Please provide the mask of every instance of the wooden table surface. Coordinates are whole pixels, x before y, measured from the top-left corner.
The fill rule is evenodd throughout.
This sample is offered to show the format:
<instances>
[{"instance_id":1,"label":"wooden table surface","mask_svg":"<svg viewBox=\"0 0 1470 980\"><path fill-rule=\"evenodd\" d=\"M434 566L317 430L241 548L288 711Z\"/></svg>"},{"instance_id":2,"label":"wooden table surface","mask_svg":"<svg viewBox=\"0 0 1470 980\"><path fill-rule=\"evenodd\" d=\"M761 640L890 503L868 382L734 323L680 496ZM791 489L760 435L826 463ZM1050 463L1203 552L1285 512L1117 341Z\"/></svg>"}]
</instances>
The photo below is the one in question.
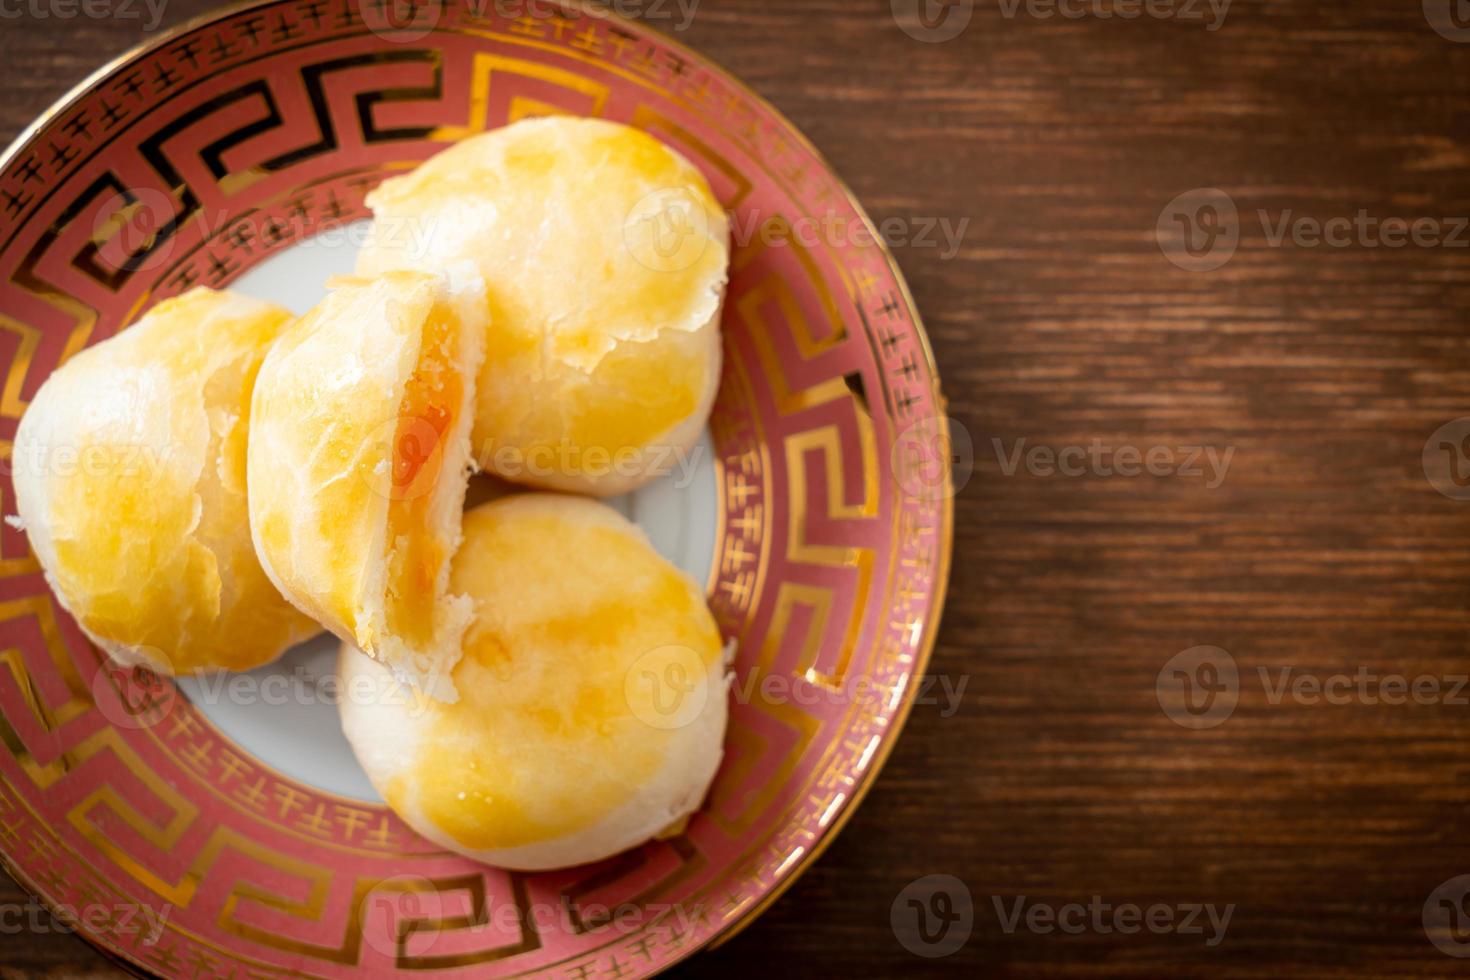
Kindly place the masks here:
<instances>
[{"instance_id":1,"label":"wooden table surface","mask_svg":"<svg viewBox=\"0 0 1470 980\"><path fill-rule=\"evenodd\" d=\"M827 854L757 924L680 975L744 977L774 967L783 975L1252 976L1447 976L1467 966L1430 943L1422 916L1464 893L1435 889L1470 870L1470 688L1470 506L1463 430L1435 431L1470 411L1470 32L1456 29L1447 0L1297 0L1235 0L1221 23L1206 3L1110 18L1114 0L1061 0L1068 18L1049 0L986 0L951 41L891 13L889 0L700 0L683 38L764 93L815 141L877 219L918 234L926 225L965 230L957 251L910 242L895 251L927 321L957 428L968 434L974 461L961 448L953 581L932 672L962 698L918 707L874 791ZM0 136L7 140L89 70L146 37L138 20L43 20L27 15L0 23ZM930 874L955 875L969 892L974 922L963 948L943 959L906 950L890 918L901 890ZM71 936L0 935L0 977L113 976L116 970ZM1121 930L1116 907L1164 905L1177 925L1193 904L1233 908L1227 928ZM1234 712L1214 728L1183 727L1181 676ZM1175 660L1175 655L1204 644L1227 652L1239 681ZM207 1L169 0L165 27L207 9ZM1408 242L1385 219L1421 220ZM1398 698L1395 678L1419 683L1419 697ZM1155 471L1129 477L1135 450ZM24 900L7 881L0 906ZM1200 258L1177 249L1186 231ZM1072 928L1047 928L1048 909Z\"/></svg>"}]
</instances>

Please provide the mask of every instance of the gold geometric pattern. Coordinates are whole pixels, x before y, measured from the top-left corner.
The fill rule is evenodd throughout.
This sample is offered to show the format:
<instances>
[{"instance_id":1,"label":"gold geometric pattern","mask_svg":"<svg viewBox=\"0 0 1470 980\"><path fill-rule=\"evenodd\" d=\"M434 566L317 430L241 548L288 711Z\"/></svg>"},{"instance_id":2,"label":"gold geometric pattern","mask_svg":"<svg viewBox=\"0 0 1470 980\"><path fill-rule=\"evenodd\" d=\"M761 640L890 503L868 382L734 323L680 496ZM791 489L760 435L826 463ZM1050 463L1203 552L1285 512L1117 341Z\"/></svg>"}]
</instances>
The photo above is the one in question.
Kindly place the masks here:
<instances>
[{"instance_id":1,"label":"gold geometric pattern","mask_svg":"<svg viewBox=\"0 0 1470 980\"><path fill-rule=\"evenodd\" d=\"M17 419L43 376L101 334L119 329L154 301L197 284L220 285L315 229L363 216L362 196L382 178L452 140L525 116L565 113L620 119L652 131L702 165L723 204L757 218L755 236L733 256L725 380L713 420L721 501L710 605L743 652L737 685L748 693L771 679L823 694L828 710L759 695L736 700L725 768L706 808L680 836L541 885L538 878L472 870L403 877L392 872L447 862L383 810L304 788L248 756L181 702L153 726L110 726L88 688L98 655L57 611L30 556L0 555L0 574L22 595L0 602L0 747L0 851L16 869L54 867L46 894L83 890L102 899L150 894L178 909L161 943L145 946L104 927L96 937L141 967L170 974L301 975L285 962L352 968L374 953L411 972L514 963L518 956L551 949L557 958L539 965L562 976L632 976L669 963L750 916L810 861L867 785L907 708L909 679L931 639L947 562L948 504L896 500L881 448L914 409L936 409L932 372L899 370L904 358L927 361L901 282L882 250L805 245L794 222L850 203L800 138L749 94L675 45L567 2L548 17L502 18L482 5L421 4L437 22L422 39L384 45L365 22L384 6L343 0L267 0L210 22L120 66L0 166L0 203L12 225L0 235L1 351L12 352L0 390L0 418ZM364 947L364 910L376 896L401 909L389 951ZM644 910L635 933L609 936L604 907L609 898ZM531 907L551 897L565 912L565 931L538 932ZM490 931L494 903L510 901L524 926L517 937ZM106 670L95 692L109 709L136 710ZM852 697L853 679L869 680L873 697Z\"/></svg>"},{"instance_id":2,"label":"gold geometric pattern","mask_svg":"<svg viewBox=\"0 0 1470 980\"><path fill-rule=\"evenodd\" d=\"M469 116L466 125L438 127L432 131L431 138L437 142L452 142L485 131L498 90L493 81L511 76L519 83L515 92L507 97L505 110L495 117L512 123L528 117L561 114L600 117L604 112L609 95L608 87L566 70L543 65L531 61L478 52L473 58L470 87ZM535 96L524 94L527 80L533 80Z\"/></svg>"}]
</instances>

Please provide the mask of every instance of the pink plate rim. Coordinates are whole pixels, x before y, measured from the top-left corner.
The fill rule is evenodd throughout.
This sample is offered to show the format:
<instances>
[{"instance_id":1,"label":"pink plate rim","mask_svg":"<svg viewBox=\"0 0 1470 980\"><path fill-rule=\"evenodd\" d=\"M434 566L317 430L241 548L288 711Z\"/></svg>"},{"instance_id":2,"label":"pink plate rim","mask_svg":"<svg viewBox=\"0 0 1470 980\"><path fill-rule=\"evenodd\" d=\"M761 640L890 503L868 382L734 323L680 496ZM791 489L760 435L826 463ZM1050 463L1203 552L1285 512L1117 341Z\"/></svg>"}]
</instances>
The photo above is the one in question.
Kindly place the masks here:
<instances>
[{"instance_id":1,"label":"pink plate rim","mask_svg":"<svg viewBox=\"0 0 1470 980\"><path fill-rule=\"evenodd\" d=\"M891 252L858 199L817 148L773 104L705 56L656 28L621 16L601 5L580 0L549 0L585 12L596 6L597 16L621 22L627 30L654 38L659 45L688 57L766 112L829 176L868 231L872 242L889 268L923 354L936 412L934 419L937 437L948 446L949 431L934 353L911 292ZM786 876L773 883L761 898L701 942L689 945L663 964L667 968L703 949L719 947L751 924L809 869L838 835L873 786L892 752L915 701L911 691L896 707L889 727L872 761L830 823ZM250 10L273 5L279 0L236 0L170 28L106 62L50 105L0 153L0 172L7 170L45 128L95 89L98 84L124 66L162 49L183 35ZM947 467L943 474L938 532L939 551L926 618L915 648L910 674L922 676L932 658L948 588L953 546L953 484ZM116 964L137 975L152 975L144 965L84 929L77 933ZM0 851L0 863L20 885L55 912L58 905L6 854Z\"/></svg>"}]
</instances>

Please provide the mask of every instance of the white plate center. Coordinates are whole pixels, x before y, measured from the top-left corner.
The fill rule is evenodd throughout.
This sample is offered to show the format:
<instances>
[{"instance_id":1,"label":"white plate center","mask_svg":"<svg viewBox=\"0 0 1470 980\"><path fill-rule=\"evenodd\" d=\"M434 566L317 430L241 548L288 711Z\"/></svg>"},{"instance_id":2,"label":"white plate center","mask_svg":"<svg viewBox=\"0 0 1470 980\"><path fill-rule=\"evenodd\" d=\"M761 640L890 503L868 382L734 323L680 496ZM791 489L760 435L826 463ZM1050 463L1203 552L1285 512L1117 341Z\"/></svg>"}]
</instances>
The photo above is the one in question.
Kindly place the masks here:
<instances>
[{"instance_id":1,"label":"white plate center","mask_svg":"<svg viewBox=\"0 0 1470 980\"><path fill-rule=\"evenodd\" d=\"M338 705L345 694L335 677L338 642L325 634L295 648L275 663L244 674L180 680L179 688L214 725L244 751L288 777L336 795L373 803L382 802L357 762L339 726ZM706 582L714 555L718 522L718 482L712 441L706 432L685 464L687 468L609 503L642 527L658 551L699 582ZM320 239L304 241L266 260L240 278L229 288L304 313L324 296L327 278L352 274L366 221Z\"/></svg>"}]
</instances>

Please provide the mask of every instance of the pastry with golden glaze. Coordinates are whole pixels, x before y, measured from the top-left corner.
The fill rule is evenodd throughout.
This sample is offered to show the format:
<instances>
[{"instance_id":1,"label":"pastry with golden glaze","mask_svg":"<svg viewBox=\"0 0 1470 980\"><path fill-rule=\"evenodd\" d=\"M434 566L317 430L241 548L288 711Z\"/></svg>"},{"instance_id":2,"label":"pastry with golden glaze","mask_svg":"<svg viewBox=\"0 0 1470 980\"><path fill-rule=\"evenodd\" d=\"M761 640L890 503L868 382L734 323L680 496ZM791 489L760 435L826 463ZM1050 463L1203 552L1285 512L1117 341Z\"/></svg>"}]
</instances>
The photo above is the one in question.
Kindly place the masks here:
<instances>
[{"instance_id":1,"label":"pastry with golden glaze","mask_svg":"<svg viewBox=\"0 0 1470 980\"><path fill-rule=\"evenodd\" d=\"M479 379L474 444L481 466L506 478L536 487L606 496L625 492L672 469L677 455L692 447L707 421L719 382L721 355L719 320L729 266L729 221L701 172L677 152L643 131L601 120L558 117L530 120L463 140L406 175L386 181L367 198L377 220L357 263L360 275L395 268L435 269L456 259L475 261L487 284L491 315L487 357Z\"/></svg>"},{"instance_id":2,"label":"pastry with golden glaze","mask_svg":"<svg viewBox=\"0 0 1470 980\"><path fill-rule=\"evenodd\" d=\"M259 566L247 527L246 464L252 388L266 350L293 318L287 310L248 297L200 288L156 306L128 330L78 353L47 377L19 424L12 461L19 516L54 594L92 640L122 665L143 665L171 676L256 668L320 629L283 598Z\"/></svg>"},{"instance_id":3,"label":"pastry with golden glaze","mask_svg":"<svg viewBox=\"0 0 1470 980\"><path fill-rule=\"evenodd\" d=\"M475 375L483 355L484 285L470 267L439 275L394 271L372 280L346 279L330 283L331 293L278 341L263 364L255 389L248 473L250 526L264 568L286 597L337 635L378 657L394 672L442 699L455 698L449 675L471 614L470 601L448 593L449 560L459 543L461 515L470 467L469 442Z\"/></svg>"},{"instance_id":4,"label":"pastry with golden glaze","mask_svg":"<svg viewBox=\"0 0 1470 980\"><path fill-rule=\"evenodd\" d=\"M655 551L640 531L610 507L586 498L528 493L483 505L464 515L464 544L453 562L452 589L473 599L476 614L453 677L462 700L448 705L420 697L346 697L342 709L344 730L372 783L407 824L434 843L487 864L518 870L544 870L597 861L677 828L699 807L720 763L727 718L727 659L720 634L697 585ZM339 670L345 691L388 691L392 683L381 665L345 646Z\"/></svg>"}]
</instances>

